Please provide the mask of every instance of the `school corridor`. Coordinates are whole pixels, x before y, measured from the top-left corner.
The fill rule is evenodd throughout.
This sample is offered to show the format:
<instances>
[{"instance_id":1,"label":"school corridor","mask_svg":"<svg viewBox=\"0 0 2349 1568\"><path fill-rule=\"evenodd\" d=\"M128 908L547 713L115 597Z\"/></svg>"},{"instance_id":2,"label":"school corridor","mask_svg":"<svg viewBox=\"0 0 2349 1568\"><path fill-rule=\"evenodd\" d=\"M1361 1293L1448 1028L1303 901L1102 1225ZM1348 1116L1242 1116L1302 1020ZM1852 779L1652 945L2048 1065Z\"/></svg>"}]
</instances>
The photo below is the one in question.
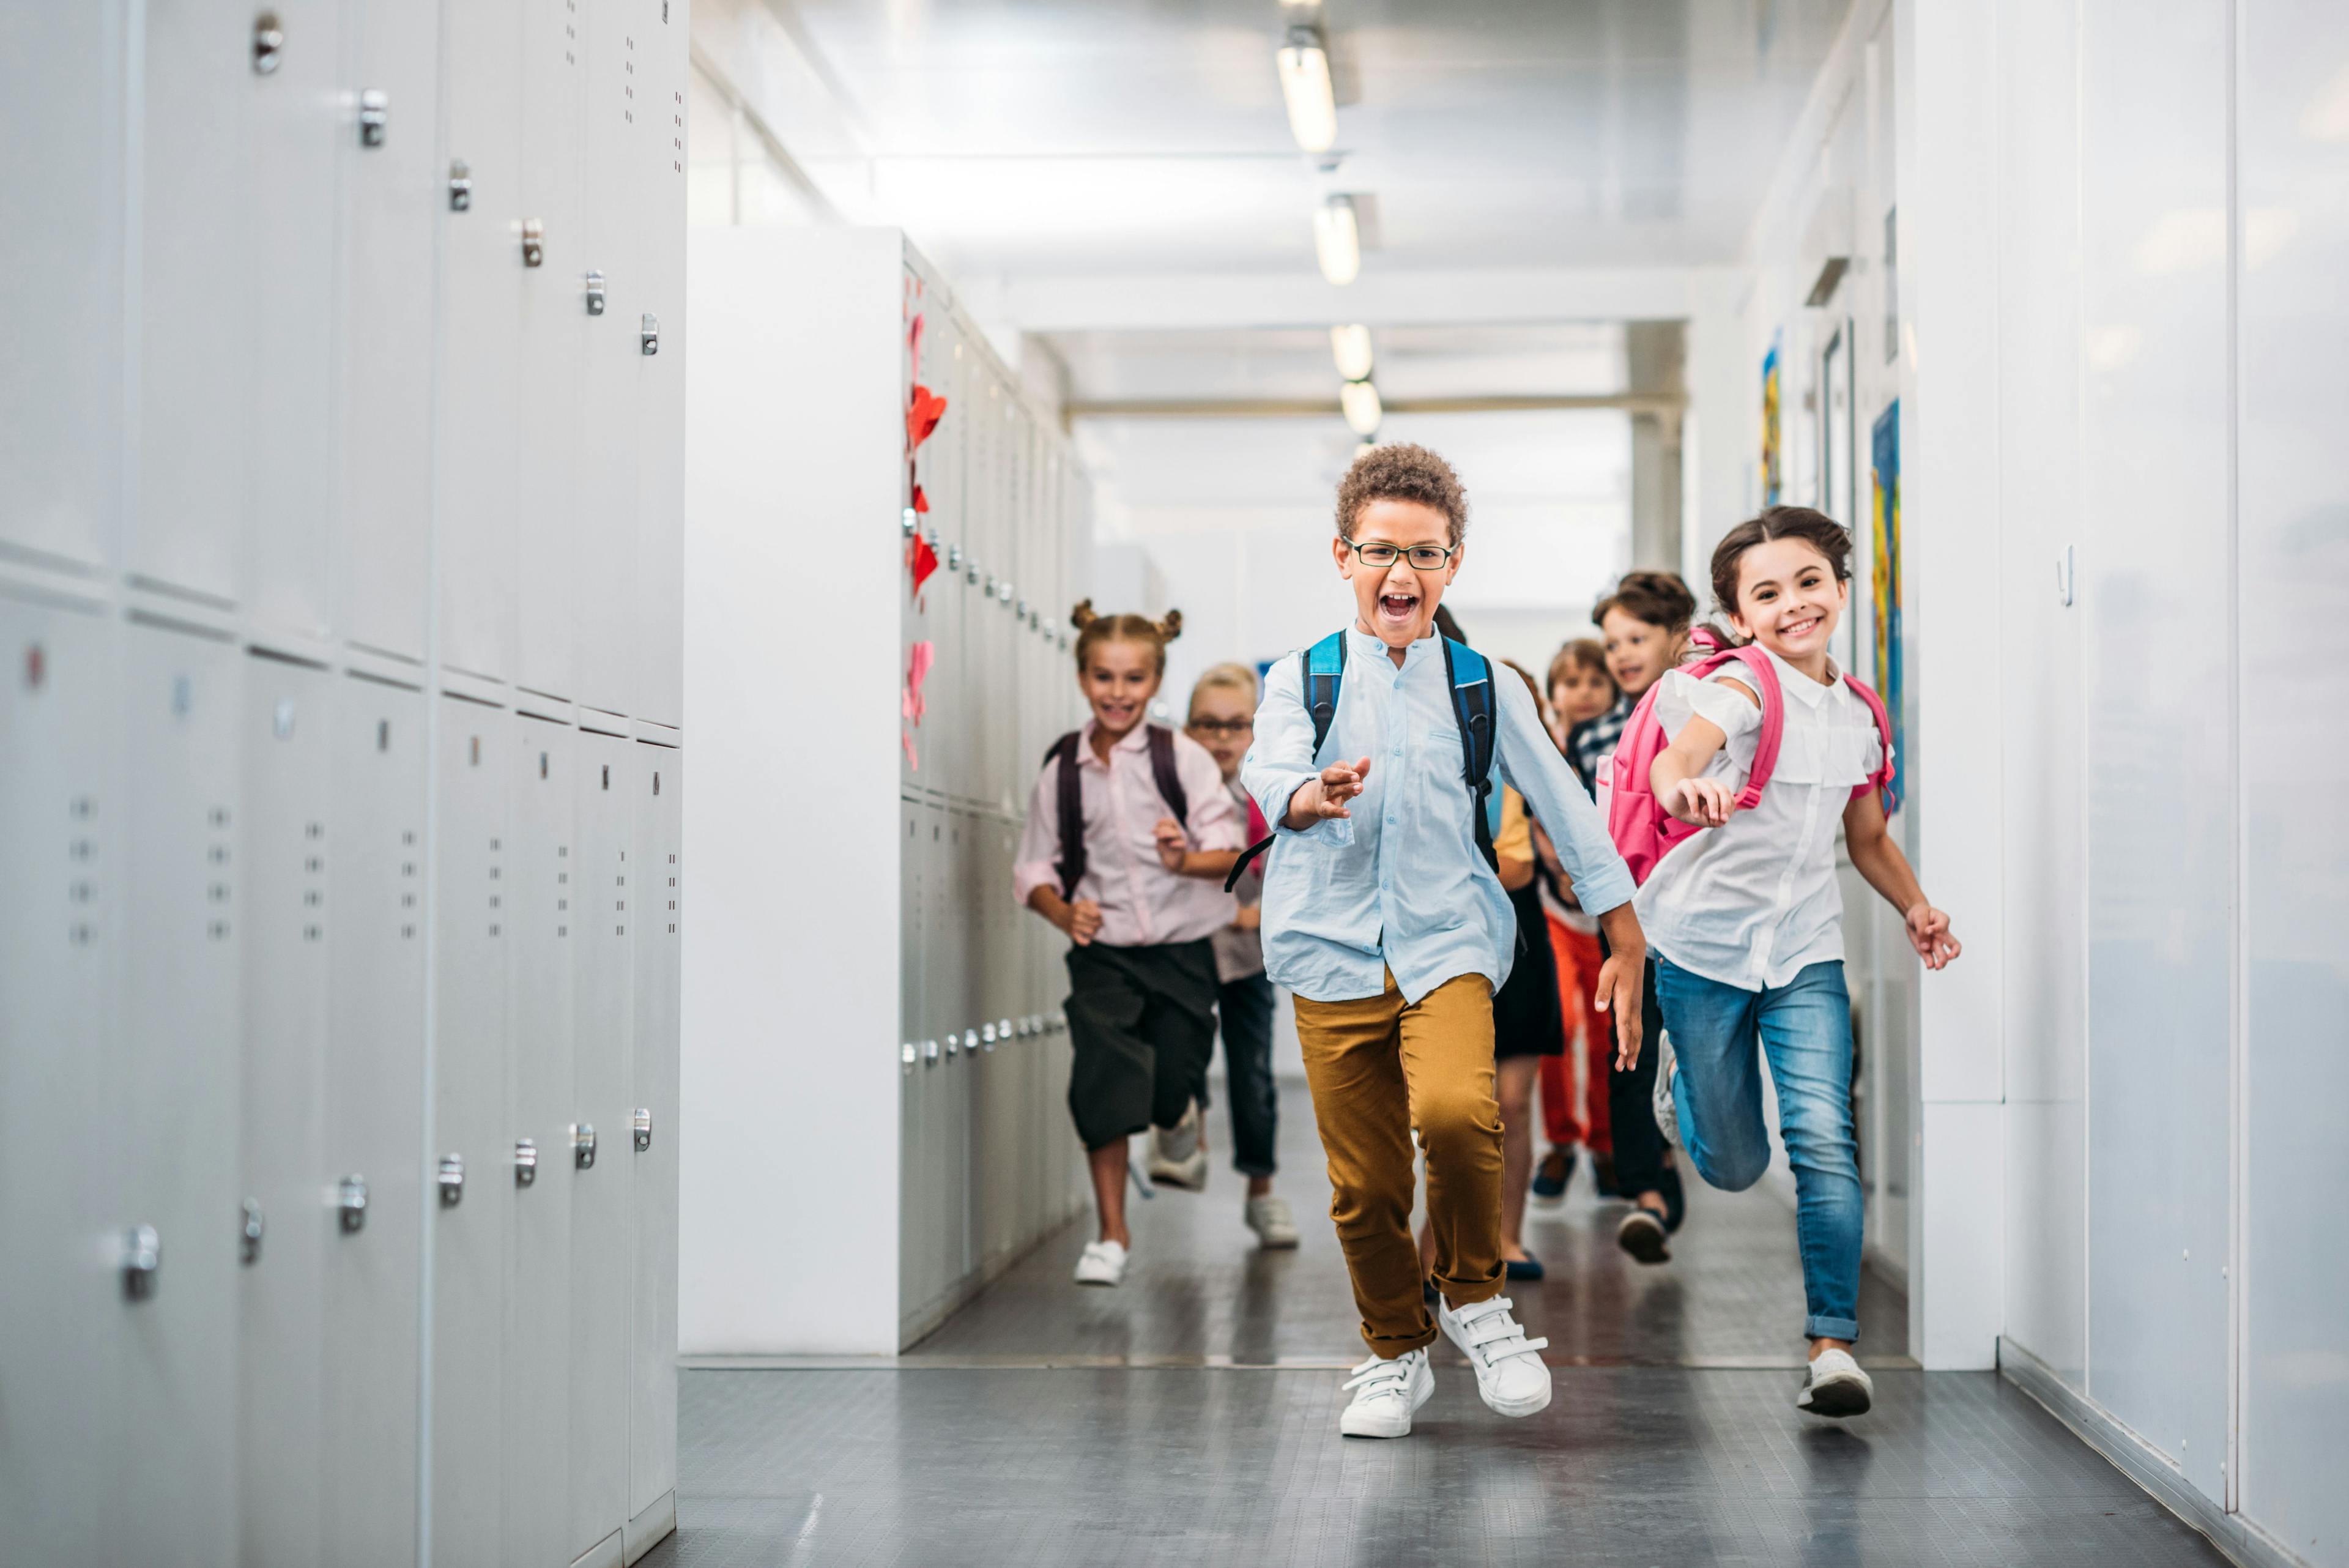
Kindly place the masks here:
<instances>
[{"instance_id":1,"label":"school corridor","mask_svg":"<svg viewBox=\"0 0 2349 1568\"><path fill-rule=\"evenodd\" d=\"M2332 652L2349 597L2349 6L2341 0L0 0L0 1561L59 1568L631 1568L635 1564L2082 1564L2349 1568L2349 679Z\"/></svg>"}]
</instances>

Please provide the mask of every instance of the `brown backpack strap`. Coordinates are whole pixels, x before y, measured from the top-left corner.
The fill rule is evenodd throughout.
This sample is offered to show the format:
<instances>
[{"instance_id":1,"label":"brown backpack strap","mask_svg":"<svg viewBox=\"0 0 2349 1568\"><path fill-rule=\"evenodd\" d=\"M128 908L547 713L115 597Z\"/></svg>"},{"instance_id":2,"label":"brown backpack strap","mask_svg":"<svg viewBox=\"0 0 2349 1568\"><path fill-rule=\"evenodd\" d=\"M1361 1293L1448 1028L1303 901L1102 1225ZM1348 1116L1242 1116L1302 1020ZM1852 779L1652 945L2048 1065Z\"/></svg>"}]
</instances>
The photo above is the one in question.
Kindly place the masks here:
<instances>
[{"instance_id":1,"label":"brown backpack strap","mask_svg":"<svg viewBox=\"0 0 2349 1568\"><path fill-rule=\"evenodd\" d=\"M1060 847L1060 891L1064 900L1071 900L1088 866L1084 837L1079 756L1081 731L1065 733L1047 753L1046 762L1058 763L1057 808Z\"/></svg>"},{"instance_id":2,"label":"brown backpack strap","mask_svg":"<svg viewBox=\"0 0 2349 1568\"><path fill-rule=\"evenodd\" d=\"M1165 726L1148 724L1146 737L1154 782L1164 800L1172 809L1176 820L1188 831L1188 800L1176 766L1174 732Z\"/></svg>"}]
</instances>

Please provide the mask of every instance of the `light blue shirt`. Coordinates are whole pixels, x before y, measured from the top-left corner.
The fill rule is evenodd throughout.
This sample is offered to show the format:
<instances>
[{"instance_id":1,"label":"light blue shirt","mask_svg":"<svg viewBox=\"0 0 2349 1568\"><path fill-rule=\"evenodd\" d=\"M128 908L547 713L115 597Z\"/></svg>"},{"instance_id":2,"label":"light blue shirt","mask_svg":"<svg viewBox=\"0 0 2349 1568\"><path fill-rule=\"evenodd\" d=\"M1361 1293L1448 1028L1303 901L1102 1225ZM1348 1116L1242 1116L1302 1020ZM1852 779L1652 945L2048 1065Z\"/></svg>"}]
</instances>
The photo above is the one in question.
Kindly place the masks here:
<instances>
[{"instance_id":1,"label":"light blue shirt","mask_svg":"<svg viewBox=\"0 0 2349 1568\"><path fill-rule=\"evenodd\" d=\"M1400 670L1377 638L1350 627L1346 671L1329 735L1317 758L1299 658L1283 658L1269 670L1241 781L1275 829L1263 892L1262 943L1268 978L1311 1001L1334 1002L1380 996L1387 971L1412 1004L1449 980L1473 972L1504 984L1515 957L1516 917L1507 895L1476 847L1473 796L1464 782L1464 753L1440 639L1433 635L1410 646ZM1535 699L1516 673L1494 661L1498 694L1494 775L1517 790L1553 840L1584 909L1596 916L1630 900L1635 887L1596 809L1542 726ZM1293 794L1326 765L1370 757L1365 792L1349 804L1351 815L1293 830L1281 825Z\"/></svg>"}]
</instances>

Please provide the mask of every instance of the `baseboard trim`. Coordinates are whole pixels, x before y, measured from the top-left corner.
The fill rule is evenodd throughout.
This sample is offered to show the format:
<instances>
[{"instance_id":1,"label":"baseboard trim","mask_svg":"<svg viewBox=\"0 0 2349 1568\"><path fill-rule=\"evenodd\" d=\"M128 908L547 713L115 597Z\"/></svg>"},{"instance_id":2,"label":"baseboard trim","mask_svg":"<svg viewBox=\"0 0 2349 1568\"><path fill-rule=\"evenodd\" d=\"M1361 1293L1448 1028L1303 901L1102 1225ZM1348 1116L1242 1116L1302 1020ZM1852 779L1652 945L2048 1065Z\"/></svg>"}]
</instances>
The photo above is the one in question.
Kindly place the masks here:
<instances>
[{"instance_id":1,"label":"baseboard trim","mask_svg":"<svg viewBox=\"0 0 2349 1568\"><path fill-rule=\"evenodd\" d=\"M624 1563L630 1568L656 1545L676 1530L676 1494L673 1489L628 1521L624 1532Z\"/></svg>"},{"instance_id":2,"label":"baseboard trim","mask_svg":"<svg viewBox=\"0 0 2349 1568\"><path fill-rule=\"evenodd\" d=\"M574 1560L571 1568L624 1568L623 1552L623 1531L616 1529Z\"/></svg>"},{"instance_id":3,"label":"baseboard trim","mask_svg":"<svg viewBox=\"0 0 2349 1568\"><path fill-rule=\"evenodd\" d=\"M2002 1334L1998 1343L1999 1372L2185 1523L2201 1534L2239 1568L2314 1568L2240 1514L2229 1512L2186 1480L2168 1460L2116 1418L2062 1380L2053 1368L2029 1351Z\"/></svg>"}]
</instances>

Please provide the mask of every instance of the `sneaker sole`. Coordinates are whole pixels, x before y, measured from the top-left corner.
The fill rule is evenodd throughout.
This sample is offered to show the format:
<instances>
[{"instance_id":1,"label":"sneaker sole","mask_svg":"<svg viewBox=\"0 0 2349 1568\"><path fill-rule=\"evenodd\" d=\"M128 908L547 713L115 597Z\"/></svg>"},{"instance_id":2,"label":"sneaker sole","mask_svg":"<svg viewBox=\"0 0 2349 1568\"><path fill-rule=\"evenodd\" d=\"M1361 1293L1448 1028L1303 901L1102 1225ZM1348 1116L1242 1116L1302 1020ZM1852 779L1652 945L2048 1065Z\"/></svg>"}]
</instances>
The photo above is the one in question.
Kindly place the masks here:
<instances>
[{"instance_id":1,"label":"sneaker sole","mask_svg":"<svg viewBox=\"0 0 2349 1568\"><path fill-rule=\"evenodd\" d=\"M1294 1235L1283 1237L1269 1236L1258 1233L1258 1249L1268 1251L1279 1251L1295 1250L1299 1247L1300 1238Z\"/></svg>"},{"instance_id":2,"label":"sneaker sole","mask_svg":"<svg viewBox=\"0 0 2349 1568\"><path fill-rule=\"evenodd\" d=\"M1797 1401L1798 1407L1807 1413L1827 1417L1843 1418L1866 1413L1872 1407L1872 1397L1868 1386L1857 1377L1842 1376L1829 1377L1817 1385L1807 1386Z\"/></svg>"},{"instance_id":3,"label":"sneaker sole","mask_svg":"<svg viewBox=\"0 0 2349 1568\"><path fill-rule=\"evenodd\" d=\"M1648 1211L1630 1217L1619 1228L1617 1241L1621 1249L1643 1264L1659 1264L1671 1259L1664 1223L1650 1215L1642 1224L1640 1218Z\"/></svg>"},{"instance_id":4,"label":"sneaker sole","mask_svg":"<svg viewBox=\"0 0 2349 1568\"><path fill-rule=\"evenodd\" d=\"M1154 1186L1170 1187L1191 1191L1205 1191L1208 1174L1207 1161L1203 1156L1194 1161L1174 1164L1153 1163L1149 1172Z\"/></svg>"}]
</instances>

